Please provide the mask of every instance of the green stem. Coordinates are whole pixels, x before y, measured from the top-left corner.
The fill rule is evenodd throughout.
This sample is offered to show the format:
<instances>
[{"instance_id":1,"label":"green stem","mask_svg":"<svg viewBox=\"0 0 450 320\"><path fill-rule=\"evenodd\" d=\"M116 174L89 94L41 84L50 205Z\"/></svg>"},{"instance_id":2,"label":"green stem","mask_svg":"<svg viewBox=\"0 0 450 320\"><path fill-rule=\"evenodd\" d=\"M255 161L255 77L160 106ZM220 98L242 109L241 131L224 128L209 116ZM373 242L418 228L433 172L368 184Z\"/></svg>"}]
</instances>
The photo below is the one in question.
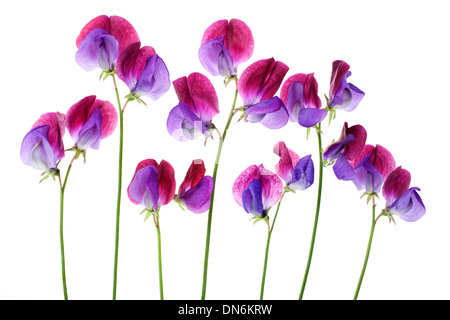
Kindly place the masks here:
<instances>
[{"instance_id":1,"label":"green stem","mask_svg":"<svg viewBox=\"0 0 450 320\"><path fill-rule=\"evenodd\" d=\"M360 276L355 294L353 300L357 300L365 272L370 253L372 242L374 231L376 224L377 220L375 218L375 208L376 206L374 201L373 200L372 213L372 223L371 228L368 245L362 270Z\"/></svg>"},{"instance_id":2,"label":"green stem","mask_svg":"<svg viewBox=\"0 0 450 320\"><path fill-rule=\"evenodd\" d=\"M75 161L75 155L68 167L64 181L64 182L61 186L61 179L60 182L60 240L61 256L62 274L62 278L64 295L64 299L68 301L67 287L66 283L65 262L64 240L63 231L63 226L64 204L64 196L68 178L74 159Z\"/></svg>"},{"instance_id":3,"label":"green stem","mask_svg":"<svg viewBox=\"0 0 450 320\"><path fill-rule=\"evenodd\" d=\"M160 300L164 300L163 287L162 267L161 247L161 236L160 232L159 215L157 212L154 216L154 220L155 226L157 230L158 244L158 255L159 273L160 293Z\"/></svg>"},{"instance_id":4,"label":"green stem","mask_svg":"<svg viewBox=\"0 0 450 320\"><path fill-rule=\"evenodd\" d=\"M286 192L287 191L284 191L278 203L277 209L272 224L271 228L267 219L267 221L269 228L267 240L265 255L264 265L262 278L260 296L260 300L263 300L265 282L267 266L269 249L271 237L276 220L282 200Z\"/></svg>"},{"instance_id":5,"label":"green stem","mask_svg":"<svg viewBox=\"0 0 450 320\"><path fill-rule=\"evenodd\" d=\"M216 178L217 176L218 166L221 154L222 149L227 133L229 127L234 114L234 110L236 103L238 94L237 85L237 78L235 78L236 84L236 89L234 99L228 118L225 128L222 135L221 135L216 156L215 164L213 174L214 186L211 195L210 206L208 214L207 232L206 239L205 252L204 263L203 280L202 293L201 300L205 300L207 279L210 241L212 220L212 216L214 200L215 190L217 182Z\"/></svg>"},{"instance_id":6,"label":"green stem","mask_svg":"<svg viewBox=\"0 0 450 320\"><path fill-rule=\"evenodd\" d=\"M116 300L117 284L117 276L118 260L119 238L120 212L121 199L122 183L122 169L123 147L123 111L121 106L120 99L115 78L113 74L112 77L114 84L116 96L118 104L119 118L119 126L120 130L119 137L119 148L118 171L118 185L117 196L116 217L115 240L115 251L114 264L113 287L113 300Z\"/></svg>"},{"instance_id":7,"label":"green stem","mask_svg":"<svg viewBox=\"0 0 450 320\"><path fill-rule=\"evenodd\" d=\"M321 134L321 122L316 130L318 138L319 156L320 161L319 166L319 176L318 189L315 218L311 242L310 247L307 264L300 293L299 300L302 300L307 280L311 263L314 247L316 234L319 215L320 209L322 190L323 176L323 155Z\"/></svg>"}]
</instances>

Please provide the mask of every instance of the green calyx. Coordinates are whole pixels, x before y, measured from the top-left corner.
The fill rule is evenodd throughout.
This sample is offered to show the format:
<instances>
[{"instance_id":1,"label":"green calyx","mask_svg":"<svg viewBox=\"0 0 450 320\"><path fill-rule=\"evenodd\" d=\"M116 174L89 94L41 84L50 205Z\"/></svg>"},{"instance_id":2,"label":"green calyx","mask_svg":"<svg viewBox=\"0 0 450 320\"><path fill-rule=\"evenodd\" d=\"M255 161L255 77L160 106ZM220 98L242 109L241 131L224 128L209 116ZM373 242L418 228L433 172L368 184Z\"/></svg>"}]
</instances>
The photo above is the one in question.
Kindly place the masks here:
<instances>
[{"instance_id":1,"label":"green calyx","mask_svg":"<svg viewBox=\"0 0 450 320\"><path fill-rule=\"evenodd\" d=\"M387 209L383 209L380 215L385 216L387 216L389 220L389 223L394 222L395 226L396 224L395 220L393 216Z\"/></svg>"},{"instance_id":2,"label":"green calyx","mask_svg":"<svg viewBox=\"0 0 450 320\"><path fill-rule=\"evenodd\" d=\"M78 159L80 155L82 155L84 160L84 163L86 163L86 150L83 150L79 149L75 144L75 146L69 149L64 150L67 151L74 151L75 153L75 160Z\"/></svg>"},{"instance_id":3,"label":"green calyx","mask_svg":"<svg viewBox=\"0 0 450 320\"><path fill-rule=\"evenodd\" d=\"M99 78L99 82L103 77L103 81L104 81L110 76L112 76L116 74L116 72L115 67L113 70L109 71L107 71L103 70Z\"/></svg>"},{"instance_id":4,"label":"green calyx","mask_svg":"<svg viewBox=\"0 0 450 320\"><path fill-rule=\"evenodd\" d=\"M269 223L269 219L268 215L263 216L265 217L260 217L254 216L249 220L253 220L253 224L255 224L260 221L265 221L268 225Z\"/></svg>"},{"instance_id":5,"label":"green calyx","mask_svg":"<svg viewBox=\"0 0 450 320\"><path fill-rule=\"evenodd\" d=\"M140 97L136 96L132 93L130 92L129 94L124 97L129 101L133 101L136 100L139 104L143 104L143 105L147 106L147 105Z\"/></svg>"},{"instance_id":6,"label":"green calyx","mask_svg":"<svg viewBox=\"0 0 450 320\"><path fill-rule=\"evenodd\" d=\"M365 192L361 197L361 199L365 196L367 196L367 205L372 199L376 198L379 198L377 193L373 192L374 193L369 193Z\"/></svg>"},{"instance_id":7,"label":"green calyx","mask_svg":"<svg viewBox=\"0 0 450 320\"><path fill-rule=\"evenodd\" d=\"M50 177L55 181L58 176L60 175L60 172L58 168L53 168L55 169L51 169L48 171L44 171L41 175L42 179L38 182L41 183L46 180Z\"/></svg>"},{"instance_id":8,"label":"green calyx","mask_svg":"<svg viewBox=\"0 0 450 320\"><path fill-rule=\"evenodd\" d=\"M179 200L177 195L175 195L173 199L174 202L178 204L180 208L184 211L188 211L187 207L183 202Z\"/></svg>"},{"instance_id":9,"label":"green calyx","mask_svg":"<svg viewBox=\"0 0 450 320\"><path fill-rule=\"evenodd\" d=\"M153 216L154 216L158 217L159 215L159 209L160 211L159 207L158 210L154 211L155 210L145 208L145 209L140 212L140 215L143 215L141 214L146 213L144 220L144 222L149 218Z\"/></svg>"},{"instance_id":10,"label":"green calyx","mask_svg":"<svg viewBox=\"0 0 450 320\"><path fill-rule=\"evenodd\" d=\"M233 76L229 77L225 77L224 79L224 83L225 87L232 81L238 78L237 77L236 75Z\"/></svg>"}]
</instances>

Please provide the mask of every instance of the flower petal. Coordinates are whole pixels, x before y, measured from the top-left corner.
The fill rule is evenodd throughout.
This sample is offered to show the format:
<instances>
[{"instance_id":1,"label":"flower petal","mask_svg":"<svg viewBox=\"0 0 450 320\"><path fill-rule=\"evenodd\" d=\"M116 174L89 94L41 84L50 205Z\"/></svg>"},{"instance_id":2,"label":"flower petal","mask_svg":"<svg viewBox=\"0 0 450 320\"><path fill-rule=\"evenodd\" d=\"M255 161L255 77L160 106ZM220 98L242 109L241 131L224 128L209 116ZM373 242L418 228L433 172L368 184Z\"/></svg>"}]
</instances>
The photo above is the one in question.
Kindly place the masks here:
<instances>
[{"instance_id":1,"label":"flower petal","mask_svg":"<svg viewBox=\"0 0 450 320\"><path fill-rule=\"evenodd\" d=\"M426 209L417 191L420 191L420 188L414 187L409 189L401 195L399 199L396 200L388 210L392 214L397 215L404 220L408 222L412 222L416 221L422 217L426 213Z\"/></svg>"},{"instance_id":2,"label":"flower petal","mask_svg":"<svg viewBox=\"0 0 450 320\"><path fill-rule=\"evenodd\" d=\"M209 209L210 205L210 199L214 184L214 179L210 176L204 176L190 189L184 193L180 199L187 207L191 212L196 213L202 213Z\"/></svg>"},{"instance_id":3,"label":"flower petal","mask_svg":"<svg viewBox=\"0 0 450 320\"><path fill-rule=\"evenodd\" d=\"M248 186L251 181L259 178L259 170L257 166L255 165L251 165L240 174L235 181L232 187L232 191L233 197L238 204L242 207L243 206L242 199L242 194L243 192Z\"/></svg>"},{"instance_id":4,"label":"flower petal","mask_svg":"<svg viewBox=\"0 0 450 320\"><path fill-rule=\"evenodd\" d=\"M133 94L138 97L142 96L146 96L152 100L157 100L165 93L169 90L170 86L170 79L169 72L163 60L156 54L146 59L146 65L144 69L138 78L136 85L133 91Z\"/></svg>"},{"instance_id":5,"label":"flower petal","mask_svg":"<svg viewBox=\"0 0 450 320\"><path fill-rule=\"evenodd\" d=\"M354 138L354 140L348 143L344 151L343 152L344 156L349 160L355 159L355 158L359 156L365 145L365 144L367 137L367 132L363 126L359 125L354 125L347 129L346 132L347 135L352 135Z\"/></svg>"},{"instance_id":6,"label":"flower petal","mask_svg":"<svg viewBox=\"0 0 450 320\"><path fill-rule=\"evenodd\" d=\"M337 60L332 62L332 72L331 76L330 85L329 95L330 101L332 101L334 97L340 86L343 79L346 75L350 68L350 66L345 62L341 60ZM342 102L340 103L335 103L338 104L342 104Z\"/></svg>"},{"instance_id":7,"label":"flower petal","mask_svg":"<svg viewBox=\"0 0 450 320\"><path fill-rule=\"evenodd\" d=\"M292 179L292 172L295 166L300 159L300 157L293 151L287 148L287 147L283 141L279 141L274 147L273 152L279 156L280 156L279 162L275 165L275 169L278 175L284 180L286 184L290 183Z\"/></svg>"},{"instance_id":8,"label":"flower petal","mask_svg":"<svg viewBox=\"0 0 450 320\"><path fill-rule=\"evenodd\" d=\"M262 199L264 210L268 209L277 203L280 199L283 192L283 184L280 178L274 173L269 170L265 169L263 165L261 165L257 168L259 169L261 183L262 193Z\"/></svg>"},{"instance_id":9,"label":"flower petal","mask_svg":"<svg viewBox=\"0 0 450 320\"><path fill-rule=\"evenodd\" d=\"M243 206L246 212L258 217L264 217L264 211L262 193L262 182L258 179L253 179L249 184L247 188L243 191L242 196L242 200Z\"/></svg>"},{"instance_id":10,"label":"flower petal","mask_svg":"<svg viewBox=\"0 0 450 320\"><path fill-rule=\"evenodd\" d=\"M132 181L129 185L127 190L129 199L134 203L144 205L148 209L154 211L158 209L159 190L158 181L158 168L154 165L149 165L143 167L136 171Z\"/></svg>"},{"instance_id":11,"label":"flower petal","mask_svg":"<svg viewBox=\"0 0 450 320\"><path fill-rule=\"evenodd\" d=\"M141 42L135 42L126 47L118 56L117 61L116 71L118 78L122 80L128 87L132 92L135 88L136 84L147 64L147 59L152 56L156 54L154 48L147 46L141 47Z\"/></svg>"},{"instance_id":12,"label":"flower petal","mask_svg":"<svg viewBox=\"0 0 450 320\"><path fill-rule=\"evenodd\" d=\"M409 171L402 169L400 165L388 175L382 189L383 195L387 203L387 206L389 206L405 192L408 190L410 184L411 178Z\"/></svg>"},{"instance_id":13,"label":"flower petal","mask_svg":"<svg viewBox=\"0 0 450 320\"><path fill-rule=\"evenodd\" d=\"M252 33L249 27L242 21L238 19L232 19L229 21L226 40L226 46L232 58L235 67L240 64L249 60L253 53L254 49L254 41Z\"/></svg>"},{"instance_id":14,"label":"flower petal","mask_svg":"<svg viewBox=\"0 0 450 320\"><path fill-rule=\"evenodd\" d=\"M192 111L204 122L209 122L213 117L219 113L219 104L216 92L209 79L201 73L194 72L187 77L182 77L174 81L173 84L179 100L189 105Z\"/></svg>"},{"instance_id":15,"label":"flower petal","mask_svg":"<svg viewBox=\"0 0 450 320\"><path fill-rule=\"evenodd\" d=\"M233 59L227 49L224 45L225 38L221 37L214 39L210 40L201 45L199 49L198 56L200 61L202 65L211 75L216 76L220 75L226 77L230 77L235 75L237 71L233 63Z\"/></svg>"},{"instance_id":16,"label":"flower petal","mask_svg":"<svg viewBox=\"0 0 450 320\"><path fill-rule=\"evenodd\" d=\"M174 170L170 163L164 160L160 161L158 178L159 184L159 197L158 206L168 204L173 199L175 192L176 185L175 176Z\"/></svg>"},{"instance_id":17,"label":"flower petal","mask_svg":"<svg viewBox=\"0 0 450 320\"><path fill-rule=\"evenodd\" d=\"M289 120L289 116L287 111L281 99L277 97L273 97L273 98L263 101L251 106L246 109L246 115L245 119L252 123L259 122L263 125L270 129L277 129L281 128L285 126Z\"/></svg>"},{"instance_id":18,"label":"flower petal","mask_svg":"<svg viewBox=\"0 0 450 320\"><path fill-rule=\"evenodd\" d=\"M56 162L55 155L48 139L50 127L49 125L42 125L33 128L27 133L22 142L20 153L20 156L23 163L34 168L35 169L43 171L48 171L56 167Z\"/></svg>"},{"instance_id":19,"label":"flower petal","mask_svg":"<svg viewBox=\"0 0 450 320\"><path fill-rule=\"evenodd\" d=\"M302 126L308 128L312 127L319 123L320 122L325 118L327 114L327 110L318 109L310 108L304 108L299 111L298 118L298 123Z\"/></svg>"},{"instance_id":20,"label":"flower petal","mask_svg":"<svg viewBox=\"0 0 450 320\"><path fill-rule=\"evenodd\" d=\"M375 167L383 176L384 180L386 180L387 176L396 168L395 163L395 161L391 153L385 148L380 145L376 145L374 151L372 152L372 156L370 160L371 162Z\"/></svg>"},{"instance_id":21,"label":"flower petal","mask_svg":"<svg viewBox=\"0 0 450 320\"><path fill-rule=\"evenodd\" d=\"M183 142L189 140L193 140L197 138L202 134L205 134L207 130L205 124L201 121L199 117L194 114L187 104L180 102L177 106L172 109L169 114L166 125L169 134L177 140Z\"/></svg>"},{"instance_id":22,"label":"flower petal","mask_svg":"<svg viewBox=\"0 0 450 320\"><path fill-rule=\"evenodd\" d=\"M289 183L289 188L295 190L305 190L313 184L314 180L314 167L313 162L311 158L311 155L307 155L299 160L293 170L292 175L292 180L290 184Z\"/></svg>"},{"instance_id":23,"label":"flower petal","mask_svg":"<svg viewBox=\"0 0 450 320\"><path fill-rule=\"evenodd\" d=\"M289 69L285 64L279 61L275 61L274 58L270 58L257 61L252 64L243 71L238 83L238 90L246 106L255 104L261 101L267 100L273 97L279 88L285 75Z\"/></svg>"},{"instance_id":24,"label":"flower petal","mask_svg":"<svg viewBox=\"0 0 450 320\"><path fill-rule=\"evenodd\" d=\"M178 197L182 197L184 193L193 187L204 177L206 170L203 160L199 159L195 159L191 164L187 172L185 177L178 190Z\"/></svg>"},{"instance_id":25,"label":"flower petal","mask_svg":"<svg viewBox=\"0 0 450 320\"><path fill-rule=\"evenodd\" d=\"M54 152L56 161L57 161L64 157L64 148L63 139L65 132L65 115L61 113L57 112L51 112L43 114L33 125L32 128L44 125L48 125L50 128L48 134L48 140Z\"/></svg>"},{"instance_id":26,"label":"flower petal","mask_svg":"<svg viewBox=\"0 0 450 320\"><path fill-rule=\"evenodd\" d=\"M347 158L341 153L333 166L333 170L337 178L341 180L351 180L355 179L356 176L353 168Z\"/></svg>"},{"instance_id":27,"label":"flower petal","mask_svg":"<svg viewBox=\"0 0 450 320\"><path fill-rule=\"evenodd\" d=\"M98 150L100 145L102 130L102 116L99 108L95 108L92 113L86 122L81 128L78 133L78 140L75 141L76 147L82 150L85 150L89 148L93 149Z\"/></svg>"}]
</instances>

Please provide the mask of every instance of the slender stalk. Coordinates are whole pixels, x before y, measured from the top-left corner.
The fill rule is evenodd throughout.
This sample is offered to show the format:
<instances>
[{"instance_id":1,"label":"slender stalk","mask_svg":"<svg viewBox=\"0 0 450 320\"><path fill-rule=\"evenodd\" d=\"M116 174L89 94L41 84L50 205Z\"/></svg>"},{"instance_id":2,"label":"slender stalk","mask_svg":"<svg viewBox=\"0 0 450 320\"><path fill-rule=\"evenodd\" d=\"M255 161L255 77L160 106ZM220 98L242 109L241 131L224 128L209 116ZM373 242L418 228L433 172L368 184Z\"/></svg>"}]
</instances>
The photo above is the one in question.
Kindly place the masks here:
<instances>
[{"instance_id":1,"label":"slender stalk","mask_svg":"<svg viewBox=\"0 0 450 320\"><path fill-rule=\"evenodd\" d=\"M157 230L158 244L158 255L159 273L160 293L160 300L164 300L163 287L162 267L161 247L161 236L160 232L159 215L157 212L154 216L154 220L155 226Z\"/></svg>"},{"instance_id":2,"label":"slender stalk","mask_svg":"<svg viewBox=\"0 0 450 320\"><path fill-rule=\"evenodd\" d=\"M112 77L114 84L116 96L118 104L119 118L119 126L120 130L119 137L119 148L118 171L118 185L117 196L116 217L115 240L115 251L114 264L113 287L113 300L116 300L117 284L118 255L119 243L119 236L120 214L121 197L122 185L122 169L123 147L123 111L121 106L120 99L115 78L113 74Z\"/></svg>"},{"instance_id":3,"label":"slender stalk","mask_svg":"<svg viewBox=\"0 0 450 320\"><path fill-rule=\"evenodd\" d=\"M215 190L217 182L216 178L217 176L218 166L220 158L223 145L232 119L234 114L234 110L236 103L238 94L237 83L237 78L235 78L236 84L236 89L233 102L228 118L224 131L220 138L217 152L213 174L214 186L211 195L211 203L208 214L207 233L206 237L205 254L204 261L203 282L201 300L205 300L207 279L210 241L212 220L212 216L214 200Z\"/></svg>"},{"instance_id":4,"label":"slender stalk","mask_svg":"<svg viewBox=\"0 0 450 320\"><path fill-rule=\"evenodd\" d=\"M370 234L367 248L364 262L363 266L358 283L355 294L353 300L357 300L365 272L370 253L373 237L374 231L376 224L377 220L375 218L375 209L376 205L374 200L373 199L372 214L372 222Z\"/></svg>"},{"instance_id":5,"label":"slender stalk","mask_svg":"<svg viewBox=\"0 0 450 320\"><path fill-rule=\"evenodd\" d=\"M269 227L267 241L265 255L264 265L262 278L260 296L260 300L263 300L265 282L267 266L269 249L271 237L276 220L282 200L286 192L287 191L284 191L278 203L277 208L271 228L269 223L268 219L267 221Z\"/></svg>"},{"instance_id":6,"label":"slender stalk","mask_svg":"<svg viewBox=\"0 0 450 320\"><path fill-rule=\"evenodd\" d=\"M61 184L61 180L59 176L60 188L60 239L61 257L62 273L62 277L64 296L64 300L68 300L67 286L66 282L65 261L64 242L63 227L64 205L64 196L68 178L73 162L75 159L75 155L68 167L65 178L63 184Z\"/></svg>"},{"instance_id":7,"label":"slender stalk","mask_svg":"<svg viewBox=\"0 0 450 320\"><path fill-rule=\"evenodd\" d=\"M307 280L311 263L314 247L316 234L319 215L320 209L322 190L323 176L323 155L321 133L322 135L321 128L321 122L316 130L318 138L319 156L320 161L319 166L319 176L318 189L315 218L311 242L310 247L307 264L300 293L299 300L302 300Z\"/></svg>"}]
</instances>

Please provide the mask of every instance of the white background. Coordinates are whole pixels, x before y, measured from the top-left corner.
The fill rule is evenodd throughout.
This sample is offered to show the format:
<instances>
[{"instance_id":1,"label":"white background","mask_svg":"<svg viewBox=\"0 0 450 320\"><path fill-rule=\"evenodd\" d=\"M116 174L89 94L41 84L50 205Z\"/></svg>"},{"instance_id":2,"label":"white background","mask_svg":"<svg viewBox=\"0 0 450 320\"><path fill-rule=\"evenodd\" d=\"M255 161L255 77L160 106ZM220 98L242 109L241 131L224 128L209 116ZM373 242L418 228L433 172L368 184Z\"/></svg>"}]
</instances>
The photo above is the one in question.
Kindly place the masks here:
<instances>
[{"instance_id":1,"label":"white background","mask_svg":"<svg viewBox=\"0 0 450 320\"><path fill-rule=\"evenodd\" d=\"M398 164L412 173L412 186L418 186L428 213L420 220L411 224L397 218L397 226L382 218L376 226L371 255L359 299L449 299L449 213L446 187L449 178L446 163L448 159L449 26L445 1L332 1L228 1L79 1L75 2L41 1L2 2L0 10L1 43L0 58L1 117L0 250L0 299L62 299L59 235L59 187L52 179L39 184L40 172L24 165L19 156L21 141L36 119L45 112L55 111L66 112L70 106L91 93L116 105L112 80L98 81L100 71L86 72L75 63L75 40L84 25L99 14L119 15L130 21L139 33L143 45L153 46L168 66L172 81L195 71L209 75L219 97L221 113L213 120L222 131L234 96L233 86L225 88L220 77L212 78L200 65L197 53L204 30L216 20L238 18L246 22L253 32L255 49L252 59L239 67L239 74L253 61L273 57L291 67L287 77L299 72L315 74L321 96L328 92L332 60L341 59L349 63L353 74L348 80L367 93L359 107L351 113L338 112L336 120L329 126L324 122L324 147L338 137L344 122L364 125L368 132L368 143L382 145L391 151ZM306 141L306 130L294 123L274 132L258 124L237 122L235 117L224 145L218 176L213 219L206 299L258 299L267 233L265 223L251 224L250 217L232 198L231 187L238 174L251 164L263 164L272 171L279 158L271 150L280 139L302 156L312 153L318 179L317 139L314 131ZM202 139L183 143L174 141L164 126L169 112L178 102L172 87L157 103L146 100L148 108L133 102L126 108L125 116L123 186L117 299L159 299L156 230L151 219L143 223L142 208L129 202L126 190L138 162L147 158L168 160L175 169L178 186L192 160L199 157L205 161L208 175L212 175L218 140L209 141L205 147ZM80 160L75 162L67 185L64 222L68 294L70 299L111 299L112 294L119 129L102 143L99 151L88 150L86 165ZM313 259L304 299L352 299L360 273L370 230L371 210L352 183L337 180L331 168L325 168L323 198ZM314 217L317 183L306 191L288 195L284 198L272 238L265 292L265 299L297 299L306 265ZM161 209L160 219L163 247L164 289L166 299L200 299L201 291L207 216L183 212L172 202ZM60 167L64 173L72 156L69 152ZM129 92L119 79L119 94L123 97ZM64 138L67 149L73 144L68 132ZM380 198L377 213L383 208L384 201Z\"/></svg>"}]
</instances>

